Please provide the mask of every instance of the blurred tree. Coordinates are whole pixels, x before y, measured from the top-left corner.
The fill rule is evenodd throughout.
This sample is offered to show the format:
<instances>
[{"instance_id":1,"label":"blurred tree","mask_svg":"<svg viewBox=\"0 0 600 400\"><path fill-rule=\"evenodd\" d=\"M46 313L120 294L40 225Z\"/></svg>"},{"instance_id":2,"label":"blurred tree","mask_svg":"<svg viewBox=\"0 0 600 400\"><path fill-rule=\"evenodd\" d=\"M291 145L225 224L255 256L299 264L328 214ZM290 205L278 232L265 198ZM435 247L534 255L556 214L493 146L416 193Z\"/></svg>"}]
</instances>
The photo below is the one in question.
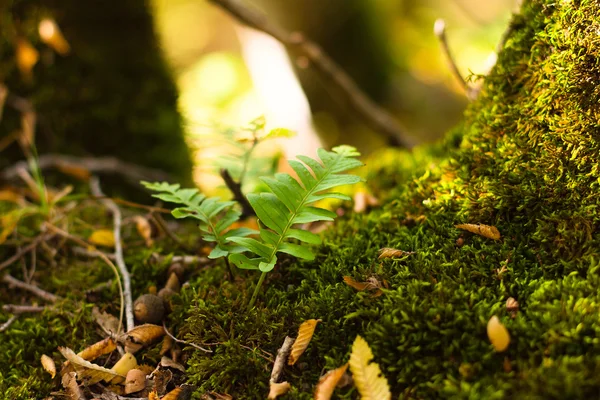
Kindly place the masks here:
<instances>
[{"instance_id":1,"label":"blurred tree","mask_svg":"<svg viewBox=\"0 0 600 400\"><path fill-rule=\"evenodd\" d=\"M191 182L191 161L183 136L180 116L177 110L177 92L165 63L160 53L149 8L145 0L125 0L117 2L65 0L5 0L0 3L0 82L6 86L11 94L29 100L37 113L36 145L39 153L55 152L85 156L111 155L125 161L160 169L173 174L182 182ZM0 127L1 168L24 157L15 140L10 138L20 127L20 113L6 105ZM39 24L45 17L55 20L71 49L67 52L44 44L38 32ZM32 71L27 72L27 60Z\"/></svg>"}]
</instances>

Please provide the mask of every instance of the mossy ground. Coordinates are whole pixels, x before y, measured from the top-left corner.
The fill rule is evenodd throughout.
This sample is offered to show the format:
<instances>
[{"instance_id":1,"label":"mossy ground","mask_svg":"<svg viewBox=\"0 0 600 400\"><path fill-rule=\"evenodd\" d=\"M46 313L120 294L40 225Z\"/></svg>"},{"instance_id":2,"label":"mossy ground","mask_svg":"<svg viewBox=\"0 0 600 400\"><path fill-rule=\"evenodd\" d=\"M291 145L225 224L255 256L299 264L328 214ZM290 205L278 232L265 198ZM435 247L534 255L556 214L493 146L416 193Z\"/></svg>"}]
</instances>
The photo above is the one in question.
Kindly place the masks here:
<instances>
[{"instance_id":1,"label":"mossy ground","mask_svg":"<svg viewBox=\"0 0 600 400\"><path fill-rule=\"evenodd\" d=\"M208 354L188 348L187 373L190 382L197 385L196 398L209 389L243 399L265 398L273 357L286 335L294 336L302 320L321 318L311 344L296 366L286 368L283 376L293 387L286 399L308 399L321 373L346 362L356 334L365 337L391 386L395 398L499 398L553 399L598 397L600 393L600 260L599 131L598 117L600 66L600 5L594 1L551 1L526 0L497 66L486 79L482 92L467 111L464 123L439 144L409 153L389 151L368 162L368 182L384 205L364 214L347 211L326 233L315 262L284 260L269 276L255 309L245 310L255 275L238 271L235 282L228 282L223 265L196 271L178 298L169 323L185 339L210 346L214 353ZM2 372L3 384L24 397L46 392L53 386L35 362L43 352L56 356L55 345L69 345L93 338L87 306L79 306L82 317L71 319L48 313L19 320L0 345L1 367L12 366L12 372ZM486 335L486 323L495 314L510 331L511 343L506 353L495 352ZM128 251L137 280L136 296L165 272L157 267L144 274L148 259ZM390 284L380 297L348 287L341 278L346 274L360 281L373 276ZM480 223L497 226L503 239L496 241L455 229L458 223ZM397 260L377 260L377 251L386 246L416 253ZM504 306L508 296L518 300L520 308L513 319ZM357 398L354 388L337 390L339 398ZM29 346L33 337L50 337L40 349ZM50 323L66 328L68 336L53 336ZM58 294L70 294L71 284ZM455 243L460 236L465 241L461 247ZM76 288L69 296L80 299ZM39 283L49 282L51 274Z\"/></svg>"}]
</instances>

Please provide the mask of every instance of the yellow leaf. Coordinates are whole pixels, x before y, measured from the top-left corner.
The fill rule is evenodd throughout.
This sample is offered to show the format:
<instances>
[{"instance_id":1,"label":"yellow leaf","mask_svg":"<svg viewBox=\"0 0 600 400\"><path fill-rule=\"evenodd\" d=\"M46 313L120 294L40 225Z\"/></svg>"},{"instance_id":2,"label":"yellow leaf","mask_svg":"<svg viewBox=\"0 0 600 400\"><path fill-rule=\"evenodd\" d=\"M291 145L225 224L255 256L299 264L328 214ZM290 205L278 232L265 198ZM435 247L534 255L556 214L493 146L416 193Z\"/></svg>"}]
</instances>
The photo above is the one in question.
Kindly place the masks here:
<instances>
[{"instance_id":1,"label":"yellow leaf","mask_svg":"<svg viewBox=\"0 0 600 400\"><path fill-rule=\"evenodd\" d=\"M408 255L414 254L414 252L410 252L392 248L383 248L379 250L379 254L378 259L391 258L395 258L402 257Z\"/></svg>"},{"instance_id":2,"label":"yellow leaf","mask_svg":"<svg viewBox=\"0 0 600 400\"><path fill-rule=\"evenodd\" d=\"M59 347L59 350L67 360L69 360L77 373L78 378L82 379L86 379L87 383L91 385L103 380L108 383L115 379L125 379L125 375L120 375L114 371L97 365L85 360L76 354L71 349L64 347Z\"/></svg>"},{"instance_id":3,"label":"yellow leaf","mask_svg":"<svg viewBox=\"0 0 600 400\"><path fill-rule=\"evenodd\" d=\"M125 380L127 373L131 370L137 367L137 361L135 357L130 353L125 353L115 365L110 369L119 375L124 377L122 378L116 378L112 380L112 383L120 383Z\"/></svg>"},{"instance_id":4,"label":"yellow leaf","mask_svg":"<svg viewBox=\"0 0 600 400\"><path fill-rule=\"evenodd\" d=\"M501 239L501 235L496 227L487 225L479 224L459 224L455 226L456 228L468 231L490 239L497 240Z\"/></svg>"},{"instance_id":5,"label":"yellow leaf","mask_svg":"<svg viewBox=\"0 0 600 400\"><path fill-rule=\"evenodd\" d=\"M510 335L508 331L504 325L500 321L497 316L493 315L489 320L487 326L487 333L490 341L494 348L497 352L501 352L505 351L508 347L510 343Z\"/></svg>"},{"instance_id":6,"label":"yellow leaf","mask_svg":"<svg viewBox=\"0 0 600 400\"><path fill-rule=\"evenodd\" d=\"M363 291L369 287L369 284L366 282L359 282L353 279L352 277L348 276L343 276L343 279L346 284L351 287L359 291Z\"/></svg>"},{"instance_id":7,"label":"yellow leaf","mask_svg":"<svg viewBox=\"0 0 600 400\"><path fill-rule=\"evenodd\" d=\"M270 384L270 388L269 393L267 399L270 400L276 399L277 397L282 395L288 392L291 387L291 385L287 382L283 382L279 383L271 382Z\"/></svg>"},{"instance_id":8,"label":"yellow leaf","mask_svg":"<svg viewBox=\"0 0 600 400\"><path fill-rule=\"evenodd\" d=\"M17 209L10 212L0 216L0 244L4 243L6 240L16 228L19 221L24 213L22 209Z\"/></svg>"},{"instance_id":9,"label":"yellow leaf","mask_svg":"<svg viewBox=\"0 0 600 400\"><path fill-rule=\"evenodd\" d=\"M330 371L320 378L319 382L316 386L314 396L314 400L329 400L331 397L339 381L342 377L348 368L348 364L345 365L336 369Z\"/></svg>"},{"instance_id":10,"label":"yellow leaf","mask_svg":"<svg viewBox=\"0 0 600 400\"><path fill-rule=\"evenodd\" d=\"M88 241L95 245L103 246L108 247L114 247L115 243L115 240L113 231L108 229L100 229L96 230L89 236Z\"/></svg>"},{"instance_id":11,"label":"yellow leaf","mask_svg":"<svg viewBox=\"0 0 600 400\"><path fill-rule=\"evenodd\" d=\"M41 357L41 362L44 369L46 371L50 374L52 378L54 378L56 374L56 367L54 361L48 356L44 354Z\"/></svg>"},{"instance_id":12,"label":"yellow leaf","mask_svg":"<svg viewBox=\"0 0 600 400\"><path fill-rule=\"evenodd\" d=\"M298 336L292 346L288 360L288 365L294 365L305 350L310 342L317 324L321 320L315 319L309 319L301 324L298 331Z\"/></svg>"},{"instance_id":13,"label":"yellow leaf","mask_svg":"<svg viewBox=\"0 0 600 400\"><path fill-rule=\"evenodd\" d=\"M77 355L87 361L92 361L97 358L105 354L107 354L115 350L117 346L115 341L110 338L106 338L86 348L77 354Z\"/></svg>"},{"instance_id":14,"label":"yellow leaf","mask_svg":"<svg viewBox=\"0 0 600 400\"><path fill-rule=\"evenodd\" d=\"M374 357L370 348L366 341L358 335L353 344L349 364L353 377L354 382L361 396L361 400L391 400L391 394L387 380L382 374L379 365L372 361Z\"/></svg>"}]
</instances>

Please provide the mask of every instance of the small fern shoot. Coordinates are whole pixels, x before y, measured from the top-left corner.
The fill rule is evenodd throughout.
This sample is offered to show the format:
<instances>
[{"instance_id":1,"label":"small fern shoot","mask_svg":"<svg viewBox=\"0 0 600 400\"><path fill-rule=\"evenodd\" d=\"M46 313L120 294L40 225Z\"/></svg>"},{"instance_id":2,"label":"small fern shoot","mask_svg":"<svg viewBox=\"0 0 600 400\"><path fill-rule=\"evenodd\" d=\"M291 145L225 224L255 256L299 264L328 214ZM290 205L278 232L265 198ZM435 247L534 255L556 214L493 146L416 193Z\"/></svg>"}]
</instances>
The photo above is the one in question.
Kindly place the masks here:
<instances>
[{"instance_id":1,"label":"small fern shoot","mask_svg":"<svg viewBox=\"0 0 600 400\"><path fill-rule=\"evenodd\" d=\"M232 208L237 202L231 201L221 201L215 197L208 198L195 189L181 189L179 184L159 183L151 183L142 181L141 183L149 189L160 193L152 195L163 201L185 205L172 210L172 215L178 219L190 217L200 221L199 227L203 234L203 240L217 243L208 257L212 259L226 256L232 253L241 252L247 249L228 242L229 237L233 236L241 238L258 232L247 228L228 229L240 218L241 213Z\"/></svg>"},{"instance_id":2,"label":"small fern shoot","mask_svg":"<svg viewBox=\"0 0 600 400\"><path fill-rule=\"evenodd\" d=\"M289 164L299 177L299 181L285 173L276 174L274 178L260 178L268 186L272 193L249 194L247 197L261 223L259 238L240 237L231 235L227 239L244 248L246 252L255 255L250 257L240 253L229 255L229 260L240 268L261 270L262 274L249 305L253 305L257 294L266 273L273 269L277 261L277 253L282 252L303 259L312 260L314 255L302 242L310 244L320 244L321 240L319 236L311 232L295 228L296 224L318 221L332 221L336 214L328 210L316 207L311 204L326 198L349 200L348 196L338 193L325 192L329 189L343 185L360 182L359 176L340 174L345 171L364 165L356 157L360 155L355 148L348 146L338 146L330 152L323 149L316 151L321 162L306 156L297 156L300 161L290 160ZM294 239L302 244L293 243Z\"/></svg>"}]
</instances>

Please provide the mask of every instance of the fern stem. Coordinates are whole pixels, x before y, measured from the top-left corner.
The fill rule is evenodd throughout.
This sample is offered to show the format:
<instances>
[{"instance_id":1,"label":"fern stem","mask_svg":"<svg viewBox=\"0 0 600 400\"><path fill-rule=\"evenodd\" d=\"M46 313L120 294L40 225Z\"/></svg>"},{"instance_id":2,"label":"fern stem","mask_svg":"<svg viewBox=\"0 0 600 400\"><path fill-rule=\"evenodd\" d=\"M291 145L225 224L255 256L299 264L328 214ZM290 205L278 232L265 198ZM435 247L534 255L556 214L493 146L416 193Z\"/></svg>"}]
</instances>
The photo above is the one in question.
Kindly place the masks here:
<instances>
[{"instance_id":1,"label":"fern stem","mask_svg":"<svg viewBox=\"0 0 600 400\"><path fill-rule=\"evenodd\" d=\"M225 257L223 258L226 265L230 281L233 282L234 282L235 279L231 265L227 257Z\"/></svg>"},{"instance_id":2,"label":"fern stem","mask_svg":"<svg viewBox=\"0 0 600 400\"><path fill-rule=\"evenodd\" d=\"M266 272L262 272L258 282L257 283L250 301L248 305L248 310L252 309L254 305L261 287L267 273Z\"/></svg>"}]
</instances>

